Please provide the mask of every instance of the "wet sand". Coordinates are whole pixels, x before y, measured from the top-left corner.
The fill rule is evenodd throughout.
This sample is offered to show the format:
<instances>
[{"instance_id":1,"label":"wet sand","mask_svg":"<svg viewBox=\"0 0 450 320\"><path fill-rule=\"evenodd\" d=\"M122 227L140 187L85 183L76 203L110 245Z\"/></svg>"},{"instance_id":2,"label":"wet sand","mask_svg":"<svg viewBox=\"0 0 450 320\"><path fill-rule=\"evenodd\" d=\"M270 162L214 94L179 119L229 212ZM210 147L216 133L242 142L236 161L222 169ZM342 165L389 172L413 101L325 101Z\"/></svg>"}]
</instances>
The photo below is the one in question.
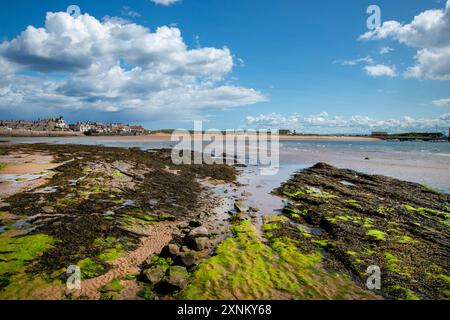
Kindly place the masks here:
<instances>
[{"instance_id":1,"label":"wet sand","mask_svg":"<svg viewBox=\"0 0 450 320\"><path fill-rule=\"evenodd\" d=\"M52 163L55 157L42 153L36 153L28 154L19 152L8 155L2 155L0 158L0 163L2 163L2 168L0 168L0 208L5 204L1 201L8 196L27 190L34 189L46 183L53 173L51 171L62 164L56 163Z\"/></svg>"}]
</instances>

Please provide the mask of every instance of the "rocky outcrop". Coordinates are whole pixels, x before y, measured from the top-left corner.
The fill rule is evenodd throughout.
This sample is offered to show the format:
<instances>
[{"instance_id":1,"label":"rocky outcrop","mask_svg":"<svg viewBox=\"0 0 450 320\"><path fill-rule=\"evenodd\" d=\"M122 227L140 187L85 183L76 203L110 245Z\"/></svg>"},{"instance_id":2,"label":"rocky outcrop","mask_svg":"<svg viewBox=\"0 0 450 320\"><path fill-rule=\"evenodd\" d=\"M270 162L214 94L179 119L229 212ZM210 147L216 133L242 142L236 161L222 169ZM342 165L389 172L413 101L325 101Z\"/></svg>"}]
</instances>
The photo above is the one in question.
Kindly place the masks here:
<instances>
[{"instance_id":1,"label":"rocky outcrop","mask_svg":"<svg viewBox=\"0 0 450 320\"><path fill-rule=\"evenodd\" d=\"M370 266L380 267L382 274L382 288L377 292L389 298L400 299L449 299L450 259L450 195L433 191L428 187L383 176L373 176L350 170L339 169L324 163L319 163L312 168L299 172L275 191L278 195L288 198L287 204L283 211L289 222L280 222L270 233L274 238L287 237L295 240L300 250L307 251L314 247L320 247L327 253L325 263L330 269L344 271L356 278L364 288L368 277L367 270Z\"/></svg>"}]
</instances>

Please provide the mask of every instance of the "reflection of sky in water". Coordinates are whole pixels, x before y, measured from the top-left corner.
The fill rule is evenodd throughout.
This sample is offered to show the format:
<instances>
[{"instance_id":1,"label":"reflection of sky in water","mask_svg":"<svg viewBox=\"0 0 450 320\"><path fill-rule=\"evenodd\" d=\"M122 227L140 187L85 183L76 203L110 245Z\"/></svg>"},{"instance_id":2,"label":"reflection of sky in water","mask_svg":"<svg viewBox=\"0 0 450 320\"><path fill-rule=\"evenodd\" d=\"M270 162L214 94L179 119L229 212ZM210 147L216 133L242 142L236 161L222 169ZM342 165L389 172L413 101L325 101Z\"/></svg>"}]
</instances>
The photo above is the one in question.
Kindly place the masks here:
<instances>
[{"instance_id":1,"label":"reflection of sky in water","mask_svg":"<svg viewBox=\"0 0 450 320\"><path fill-rule=\"evenodd\" d=\"M378 141L281 141L280 144L282 149L289 150L293 150L309 152L320 151L324 149L341 152L354 152L377 153L395 153L399 154L404 153L427 154L450 157L450 143L446 142L400 142Z\"/></svg>"},{"instance_id":2,"label":"reflection of sky in water","mask_svg":"<svg viewBox=\"0 0 450 320\"><path fill-rule=\"evenodd\" d=\"M35 180L40 178L44 176L46 174L1 174L0 177L0 181L8 181L12 182L17 181L26 181Z\"/></svg>"},{"instance_id":3,"label":"reflection of sky in water","mask_svg":"<svg viewBox=\"0 0 450 320\"><path fill-rule=\"evenodd\" d=\"M30 217L25 219L19 220L15 222L8 226L1 226L0 229L0 233L4 233L11 229L15 229L20 230L30 228L32 225Z\"/></svg>"}]
</instances>

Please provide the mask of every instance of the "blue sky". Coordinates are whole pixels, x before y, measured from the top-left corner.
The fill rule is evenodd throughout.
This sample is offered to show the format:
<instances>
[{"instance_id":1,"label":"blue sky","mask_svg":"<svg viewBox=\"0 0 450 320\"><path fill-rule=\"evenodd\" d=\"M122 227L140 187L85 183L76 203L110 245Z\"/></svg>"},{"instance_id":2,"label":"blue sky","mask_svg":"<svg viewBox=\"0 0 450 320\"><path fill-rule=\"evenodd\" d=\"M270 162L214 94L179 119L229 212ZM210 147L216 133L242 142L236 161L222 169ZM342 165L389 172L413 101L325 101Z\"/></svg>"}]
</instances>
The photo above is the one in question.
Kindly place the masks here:
<instances>
[{"instance_id":1,"label":"blue sky","mask_svg":"<svg viewBox=\"0 0 450 320\"><path fill-rule=\"evenodd\" d=\"M405 40L404 33L391 31L388 35L374 34L365 40L357 40L360 36L370 31L366 28L367 7L374 3L381 8L382 22L393 20L409 25L417 15L431 9L445 10L446 1L426 0L370 1L354 0L338 1L272 0L183 0L168 6L156 4L149 0L119 1L16 0L2 3L0 37L4 44L5 64L14 65L9 81L0 82L6 93L0 101L0 118L34 118L61 114L71 121L82 119L109 121L121 120L144 124L147 128L190 127L193 119L207 119L206 127L224 129L245 126L269 126L288 127L307 132L360 132L375 129L398 130L399 124L408 123L400 129L442 129L450 125L450 73L422 74L419 69L414 77L404 75L407 69L418 65L424 68L415 57L420 50L449 50L450 44L449 35L437 45L423 44L409 38ZM133 96L138 90L124 93L124 97L116 97L116 88L106 90L110 106L99 102L99 87L106 87L100 83L91 97L82 97L83 85L71 80L76 74L79 81L91 78L72 68L66 70L38 66L34 59L41 49L30 48L30 42L26 42L27 55L12 46L12 41L29 26L44 27L47 12L64 12L70 4L78 4L83 14L88 14L102 23L112 17L122 17L120 24L135 23L155 31L157 27L170 26L179 30L188 50L199 48L217 48L224 60L211 62L199 57L195 62L175 61L189 65L201 64L202 74L181 74L177 83L182 86L192 86L192 91L173 91L161 93L160 89L152 89L152 96ZM131 52L124 51L122 65L123 71L132 71L142 59L133 57L127 68L126 62ZM370 74L365 67L387 66L394 74ZM45 103L36 103L47 90L56 90L45 96ZM24 83L22 88L14 87L18 74ZM38 94L32 97L26 91L31 85ZM147 75L154 71L146 59ZM388 53L380 54L381 48L390 48ZM48 51L46 55L57 55L57 51ZM233 60L232 66L226 65L229 57ZM198 52L206 56L211 57L211 52ZM181 65L176 70L185 70L187 66ZM128 77L126 72L114 77ZM49 86L37 87L47 81ZM168 98L178 97L178 103ZM223 105L215 100L223 98ZM80 61L77 67L87 65Z\"/></svg>"}]
</instances>

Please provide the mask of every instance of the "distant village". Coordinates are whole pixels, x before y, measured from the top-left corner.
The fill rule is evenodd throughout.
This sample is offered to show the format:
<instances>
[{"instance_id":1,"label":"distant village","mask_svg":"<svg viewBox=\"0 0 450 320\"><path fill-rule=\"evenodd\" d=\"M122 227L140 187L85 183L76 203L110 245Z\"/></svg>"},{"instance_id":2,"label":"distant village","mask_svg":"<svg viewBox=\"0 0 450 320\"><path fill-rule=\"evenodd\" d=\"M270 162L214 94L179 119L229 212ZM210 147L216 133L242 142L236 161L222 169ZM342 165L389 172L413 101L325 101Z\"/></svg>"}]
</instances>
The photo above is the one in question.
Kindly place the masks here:
<instances>
[{"instance_id":1,"label":"distant village","mask_svg":"<svg viewBox=\"0 0 450 320\"><path fill-rule=\"evenodd\" d=\"M42 132L75 132L87 135L140 135L145 133L145 129L141 126L137 125L131 125L119 123L104 123L92 121L79 121L74 124L68 124L62 116L58 118L39 119L35 121L23 120L0 120L0 130L5 131L19 131Z\"/></svg>"}]
</instances>

